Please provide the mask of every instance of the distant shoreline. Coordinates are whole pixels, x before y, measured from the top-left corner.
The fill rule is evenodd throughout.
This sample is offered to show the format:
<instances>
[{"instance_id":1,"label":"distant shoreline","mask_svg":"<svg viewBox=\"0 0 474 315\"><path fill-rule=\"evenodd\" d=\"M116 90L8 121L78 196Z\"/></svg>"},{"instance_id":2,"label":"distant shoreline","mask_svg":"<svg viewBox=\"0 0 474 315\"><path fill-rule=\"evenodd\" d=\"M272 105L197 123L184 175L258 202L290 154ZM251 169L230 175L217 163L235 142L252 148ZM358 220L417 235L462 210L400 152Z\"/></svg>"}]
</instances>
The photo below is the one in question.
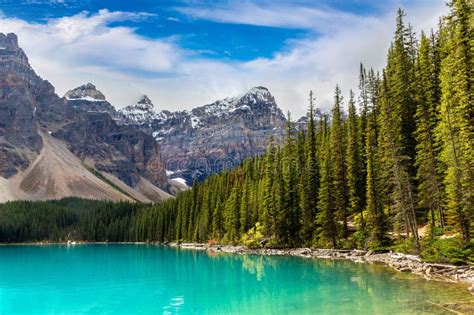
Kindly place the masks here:
<instances>
[{"instance_id":1,"label":"distant shoreline","mask_svg":"<svg viewBox=\"0 0 474 315\"><path fill-rule=\"evenodd\" d=\"M392 252L387 252L383 253L353 249L349 250L300 248L278 249L263 248L253 249L244 246L222 245L212 245L200 243L163 243L141 242L98 242L71 241L67 242L39 242L17 243L0 243L0 247L13 246L37 246L60 245L70 246L85 245L112 245L116 244L131 245L159 245L182 249L197 250L203 250L221 253L227 253L243 255L278 256L290 256L311 259L349 260L355 263L370 263L368 264L380 263L390 268L400 272L408 272L422 277L429 280L457 283L464 283L471 286L467 289L474 295L474 266L465 265L463 266L457 266L448 264L430 263L423 262L419 256Z\"/></svg>"}]
</instances>

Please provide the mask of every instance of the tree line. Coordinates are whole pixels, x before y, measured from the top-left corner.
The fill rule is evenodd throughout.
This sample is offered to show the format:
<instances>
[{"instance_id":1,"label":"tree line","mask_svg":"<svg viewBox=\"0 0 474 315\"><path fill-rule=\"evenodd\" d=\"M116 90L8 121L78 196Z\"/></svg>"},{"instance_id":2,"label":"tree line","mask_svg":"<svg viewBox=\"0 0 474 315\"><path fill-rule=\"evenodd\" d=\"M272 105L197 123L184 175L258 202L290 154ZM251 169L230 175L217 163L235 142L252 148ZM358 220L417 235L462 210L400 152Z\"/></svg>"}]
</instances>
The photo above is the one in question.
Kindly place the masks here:
<instances>
[{"instance_id":1,"label":"tree line","mask_svg":"<svg viewBox=\"0 0 474 315\"><path fill-rule=\"evenodd\" d=\"M277 145L272 139L265 155L246 160L239 168L210 177L175 199L140 212L141 228L136 230L139 238L160 241L176 240L202 242L247 243L258 242L267 246L303 246L381 248L403 240L411 240L414 252L419 252L422 246L419 228L426 225L430 228L423 234L434 237L444 234L458 237L464 246L469 246L474 208L473 199L473 73L472 53L473 49L472 2L465 0L455 0L450 3L450 14L440 19L439 28L417 38L411 25L405 23L403 10L398 10L395 34L387 55L387 63L381 73L360 65L358 92L350 91L348 101L344 102L340 87L336 86L332 111L316 117L314 94L310 93L307 127L298 130L289 115L283 145Z\"/></svg>"},{"instance_id":2,"label":"tree line","mask_svg":"<svg viewBox=\"0 0 474 315\"><path fill-rule=\"evenodd\" d=\"M472 3L468 0L454 0L449 4L451 13L441 18L438 29L417 37L411 25L405 23L403 10L398 11L394 37L388 52L386 67L379 72L360 64L358 91L350 91L347 103L339 86L335 88L333 105L330 113L316 115L316 97L310 92L306 128L298 128L289 115L284 140L278 144L271 138L266 154L245 160L239 167L213 175L175 198L160 204L146 205L84 201L75 199L42 203L16 202L0 205L0 242L11 241L39 240L47 235L59 238L75 237L95 241L152 241L163 242L178 241L244 244L248 246L287 247L303 246L378 249L409 241L411 251L420 252L424 245L418 228L426 225L425 238L432 240L442 235L459 240L460 247L471 247L471 231L474 208L473 89L473 48Z\"/></svg>"},{"instance_id":3,"label":"tree line","mask_svg":"<svg viewBox=\"0 0 474 315\"><path fill-rule=\"evenodd\" d=\"M131 241L130 235L133 219L139 211L150 205L122 202L115 203L105 201L87 200L76 198L67 198L60 200L35 202L29 201L17 201L0 204L0 243L40 242L45 241L64 242L70 240L75 240L99 242L109 242Z\"/></svg>"}]
</instances>

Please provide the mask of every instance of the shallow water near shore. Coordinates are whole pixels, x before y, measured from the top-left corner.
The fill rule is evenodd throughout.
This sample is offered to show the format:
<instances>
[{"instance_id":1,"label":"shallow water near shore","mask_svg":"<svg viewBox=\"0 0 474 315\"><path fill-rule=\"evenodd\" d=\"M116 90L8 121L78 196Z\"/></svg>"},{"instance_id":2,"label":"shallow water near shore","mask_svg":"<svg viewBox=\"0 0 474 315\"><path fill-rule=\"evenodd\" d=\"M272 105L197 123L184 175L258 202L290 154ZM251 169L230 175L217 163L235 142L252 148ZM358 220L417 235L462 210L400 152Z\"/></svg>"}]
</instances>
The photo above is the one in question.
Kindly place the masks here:
<instances>
[{"instance_id":1,"label":"shallow water near shore","mask_svg":"<svg viewBox=\"0 0 474 315\"><path fill-rule=\"evenodd\" d=\"M150 245L115 245L88 245L8 246L0 247L0 314L228 314L444 314L449 312L441 306L447 303L474 303L474 299L466 290L464 285L427 281L416 276L392 271L382 266L320 259L306 259L294 257L255 256L220 254Z\"/></svg>"}]
</instances>

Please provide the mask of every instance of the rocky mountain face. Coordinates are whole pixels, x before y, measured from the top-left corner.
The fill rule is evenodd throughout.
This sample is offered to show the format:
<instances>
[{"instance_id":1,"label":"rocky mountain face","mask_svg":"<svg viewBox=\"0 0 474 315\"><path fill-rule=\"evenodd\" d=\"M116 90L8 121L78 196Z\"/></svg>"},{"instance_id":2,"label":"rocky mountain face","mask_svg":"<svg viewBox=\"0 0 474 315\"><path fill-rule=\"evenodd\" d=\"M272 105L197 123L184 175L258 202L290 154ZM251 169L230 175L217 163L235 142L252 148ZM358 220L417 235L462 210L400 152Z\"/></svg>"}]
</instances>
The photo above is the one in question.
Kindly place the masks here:
<instances>
[{"instance_id":1,"label":"rocky mountain face","mask_svg":"<svg viewBox=\"0 0 474 315\"><path fill-rule=\"evenodd\" d=\"M163 162L170 179L177 179L179 184L184 182L190 186L194 180L201 180L214 172L218 172L225 168L233 168L242 162L245 158L264 153L266 149L271 135L278 142L283 137L286 118L280 110L268 89L264 87L254 87L241 96L228 98L189 110L172 112L167 110L157 111L149 97L145 95L139 98L137 103L117 110L108 102L103 94L93 85L89 83L66 93L64 97L71 106L86 112L90 115L108 114L120 126L139 130L153 137L159 146Z\"/></svg>"},{"instance_id":2,"label":"rocky mountain face","mask_svg":"<svg viewBox=\"0 0 474 315\"><path fill-rule=\"evenodd\" d=\"M91 83L86 84L81 86L67 92L64 97L72 107L85 111L90 112L96 112L107 113L113 117L115 114L115 108L106 100L104 95Z\"/></svg>"},{"instance_id":3,"label":"rocky mountain face","mask_svg":"<svg viewBox=\"0 0 474 315\"><path fill-rule=\"evenodd\" d=\"M158 144L152 136L124 124L119 125L111 116L115 111L102 94L97 92L94 86L89 84L69 92L66 98L61 98L56 95L52 85L35 74L18 42L15 34L0 34L0 188L0 200L23 199L51 199L69 196L76 196L100 199L155 201L161 200L169 196L165 191L170 189ZM64 169L59 173L55 166L59 166ZM52 164L51 159L58 161Z\"/></svg>"},{"instance_id":4,"label":"rocky mountain face","mask_svg":"<svg viewBox=\"0 0 474 315\"><path fill-rule=\"evenodd\" d=\"M37 78L29 65L28 60L23 51L19 48L16 35L12 34L5 35L0 33L0 162L0 174L2 177L9 178L18 172L18 170L24 170L28 167L30 160L34 159L39 153L42 147L42 140L38 133L38 129L35 119L36 113L35 94L41 86L41 81Z\"/></svg>"},{"instance_id":5,"label":"rocky mountain face","mask_svg":"<svg viewBox=\"0 0 474 315\"><path fill-rule=\"evenodd\" d=\"M89 83L66 93L65 98L71 106L92 113L108 113L118 125L132 127L154 137L161 150L161 154L169 177L185 181L189 186L195 180L201 180L213 173L236 166L248 157L261 154L266 150L270 137L273 136L277 142L283 137L286 118L280 110L268 89L264 87L254 87L241 96L228 98L189 110L172 112L167 110L157 111L149 97L144 95L135 104L116 110L106 100L102 93Z\"/></svg>"},{"instance_id":6,"label":"rocky mountain face","mask_svg":"<svg viewBox=\"0 0 474 315\"><path fill-rule=\"evenodd\" d=\"M187 111L179 111L175 112L165 111L157 112L148 97L144 96L136 105L128 106L118 112L116 119L119 124L132 126L152 135L162 149L162 156L166 164L166 168L173 177L183 177L189 185L194 180L200 180L212 173L227 168L231 168L237 165L247 157L262 154L266 149L270 136L273 135L277 140L281 139L284 132L285 117L275 102L274 98L266 87L255 87L243 95L225 99Z\"/></svg>"}]
</instances>

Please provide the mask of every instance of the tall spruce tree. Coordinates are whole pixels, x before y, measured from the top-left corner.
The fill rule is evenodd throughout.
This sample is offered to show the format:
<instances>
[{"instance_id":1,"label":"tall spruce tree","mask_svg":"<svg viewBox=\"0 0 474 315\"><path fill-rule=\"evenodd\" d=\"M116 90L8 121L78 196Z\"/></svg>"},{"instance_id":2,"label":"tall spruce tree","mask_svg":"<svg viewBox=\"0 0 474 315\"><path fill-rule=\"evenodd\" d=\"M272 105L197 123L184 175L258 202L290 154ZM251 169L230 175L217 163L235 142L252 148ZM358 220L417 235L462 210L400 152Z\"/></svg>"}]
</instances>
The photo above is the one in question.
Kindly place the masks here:
<instances>
[{"instance_id":1,"label":"tall spruce tree","mask_svg":"<svg viewBox=\"0 0 474 315\"><path fill-rule=\"evenodd\" d=\"M403 117L399 116L393 103L387 80L384 72L382 82L382 86L380 102L380 114L379 125L380 123L379 145L381 149L383 163L386 168L386 176L390 198L390 202L389 206L393 209L398 222L404 224L406 230L407 238L410 234L413 238L415 251L419 252L421 248L419 239L415 208L415 202L411 180L406 161L410 158L404 155L403 137Z\"/></svg>"},{"instance_id":2,"label":"tall spruce tree","mask_svg":"<svg viewBox=\"0 0 474 315\"><path fill-rule=\"evenodd\" d=\"M348 234L348 227L347 222L348 218L349 196L347 181L346 150L345 123L342 110L342 94L339 86L336 86L334 100L334 104L332 110L332 120L330 136L330 142L332 159L331 163L332 177L334 188L334 204L338 220L343 222L341 234L343 238L347 238Z\"/></svg>"},{"instance_id":3,"label":"tall spruce tree","mask_svg":"<svg viewBox=\"0 0 474 315\"><path fill-rule=\"evenodd\" d=\"M239 186L236 182L233 187L230 195L225 204L225 220L226 238L229 243L236 243L240 237L240 191Z\"/></svg>"},{"instance_id":4,"label":"tall spruce tree","mask_svg":"<svg viewBox=\"0 0 474 315\"><path fill-rule=\"evenodd\" d=\"M267 152L265 159L265 169L263 183L264 188L263 199L263 205L262 222L264 229L265 235L270 236L273 234L273 229L275 220L276 210L276 204L274 192L273 190L275 181L274 176L275 162L277 151L277 146L274 141L273 137L271 137L268 145Z\"/></svg>"},{"instance_id":5,"label":"tall spruce tree","mask_svg":"<svg viewBox=\"0 0 474 315\"><path fill-rule=\"evenodd\" d=\"M447 20L447 24L444 28L446 39L444 43L443 52L445 56L441 64L440 76L442 96L440 110L440 123L437 130L438 138L442 144L441 161L446 164L446 169L444 182L447 196L447 206L451 219L459 228L464 244L469 244L471 237L471 225L474 209L474 181L473 177L474 161L473 145L474 141L473 104L473 63L472 59L474 42L473 35L472 19L473 3L468 0L455 0L450 4L451 12Z\"/></svg>"},{"instance_id":6,"label":"tall spruce tree","mask_svg":"<svg viewBox=\"0 0 474 315\"><path fill-rule=\"evenodd\" d=\"M359 118L356 111L354 98L354 94L351 89L348 107L347 136L346 158L347 170L347 183L349 194L349 210L350 214L360 214L360 228L363 232L365 228L365 224L363 216L363 207L364 193L363 160L362 151L360 145Z\"/></svg>"},{"instance_id":7,"label":"tall spruce tree","mask_svg":"<svg viewBox=\"0 0 474 315\"><path fill-rule=\"evenodd\" d=\"M307 133L305 145L305 162L303 165L301 180L301 239L305 244L309 244L312 240L315 227L314 225L317 208L319 188L319 170L317 152L316 128L314 103L315 99L312 90L310 92L307 129Z\"/></svg>"},{"instance_id":8,"label":"tall spruce tree","mask_svg":"<svg viewBox=\"0 0 474 315\"><path fill-rule=\"evenodd\" d=\"M300 216L298 190L298 182L297 178L298 174L298 162L296 142L295 136L296 128L290 113L288 113L285 142L282 152L282 160L283 166L282 171L283 187L284 195L280 221L286 231L281 235L281 239L284 244L287 245L297 241L299 236Z\"/></svg>"},{"instance_id":9,"label":"tall spruce tree","mask_svg":"<svg viewBox=\"0 0 474 315\"><path fill-rule=\"evenodd\" d=\"M250 172L249 167L243 169L247 171L242 189L242 194L240 202L240 234L242 235L246 233L250 229L251 225L251 209L250 211L251 205L251 193L250 188L251 190L250 180L248 172Z\"/></svg>"},{"instance_id":10,"label":"tall spruce tree","mask_svg":"<svg viewBox=\"0 0 474 315\"><path fill-rule=\"evenodd\" d=\"M365 147L367 163L366 188L366 195L367 229L369 238L367 245L372 248L380 248L385 242L388 228L386 215L381 202L380 171L377 137L376 126L376 115L373 107L368 112L366 130L365 128L366 140Z\"/></svg>"},{"instance_id":11,"label":"tall spruce tree","mask_svg":"<svg viewBox=\"0 0 474 315\"><path fill-rule=\"evenodd\" d=\"M436 48L431 45L429 40L422 32L417 64L417 71L418 93L417 110L415 115L417 127L415 135L417 142L417 153L416 158L418 189L418 202L421 207L429 210L429 221L433 229L436 225L435 221L438 221L438 226L444 227L443 199L440 174L439 173L440 168L437 159L437 144L435 136L435 129L438 123L438 114L439 106L437 96L437 83L434 57Z\"/></svg>"},{"instance_id":12,"label":"tall spruce tree","mask_svg":"<svg viewBox=\"0 0 474 315\"><path fill-rule=\"evenodd\" d=\"M219 241L223 238L224 232L224 226L223 209L220 198L218 198L217 201L215 208L213 212L212 225L212 235L215 240L219 240Z\"/></svg>"},{"instance_id":13,"label":"tall spruce tree","mask_svg":"<svg viewBox=\"0 0 474 315\"><path fill-rule=\"evenodd\" d=\"M334 196L335 190L337 190L333 184L332 173L333 175L332 164L332 157L330 145L330 133L326 118L325 117L322 127L322 137L323 145L321 155L322 162L321 164L321 174L319 192L318 203L317 226L316 234L318 243L329 244L335 249L338 245L338 225L336 219L336 208Z\"/></svg>"},{"instance_id":14,"label":"tall spruce tree","mask_svg":"<svg viewBox=\"0 0 474 315\"><path fill-rule=\"evenodd\" d=\"M272 177L273 175L272 197L273 201L274 213L272 225L272 231L273 235L274 245L281 246L286 246L288 231L287 212L284 207L285 203L285 187L283 173L282 150L279 148L277 148L274 161Z\"/></svg>"},{"instance_id":15,"label":"tall spruce tree","mask_svg":"<svg viewBox=\"0 0 474 315\"><path fill-rule=\"evenodd\" d=\"M391 105L396 109L396 115L400 117L400 128L401 146L402 154L407 157L405 163L411 176L415 174L415 169L413 165L415 158L415 150L416 142L413 135L416 128L414 117L416 109L416 96L415 89L416 85L415 70L415 54L416 48L411 27L405 27L404 20L405 14L403 10L399 9L397 15L395 37L389 52L387 66L385 71L386 83L389 88L387 92L390 92Z\"/></svg>"},{"instance_id":16,"label":"tall spruce tree","mask_svg":"<svg viewBox=\"0 0 474 315\"><path fill-rule=\"evenodd\" d=\"M367 72L362 63L361 62L359 72L359 92L360 90L359 99L359 109L360 115L358 125L358 135L359 133L358 146L360 151L361 163L361 177L360 181L365 184L361 189L362 191L361 204L365 206L365 187L367 170L365 150L366 136L365 132L367 127L367 123L369 107L369 100L370 93L369 88L370 86Z\"/></svg>"}]
</instances>

